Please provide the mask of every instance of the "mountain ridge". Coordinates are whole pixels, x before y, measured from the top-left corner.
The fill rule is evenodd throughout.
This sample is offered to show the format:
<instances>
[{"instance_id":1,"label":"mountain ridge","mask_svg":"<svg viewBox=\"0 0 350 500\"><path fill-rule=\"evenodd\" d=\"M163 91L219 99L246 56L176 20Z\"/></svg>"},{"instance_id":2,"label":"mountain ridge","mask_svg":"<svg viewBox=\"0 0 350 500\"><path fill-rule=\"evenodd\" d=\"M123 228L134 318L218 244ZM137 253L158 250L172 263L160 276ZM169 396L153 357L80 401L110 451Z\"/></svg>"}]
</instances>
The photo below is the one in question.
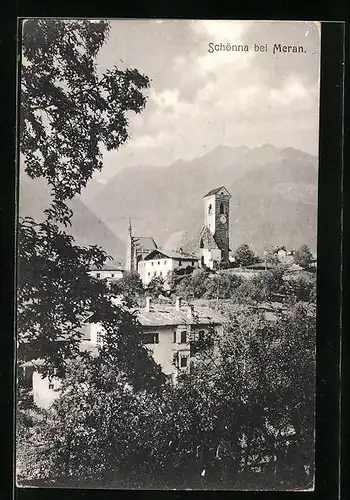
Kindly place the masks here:
<instances>
[{"instance_id":1,"label":"mountain ridge","mask_svg":"<svg viewBox=\"0 0 350 500\"><path fill-rule=\"evenodd\" d=\"M125 168L115 174L111 179L105 179L96 190L93 185L98 180L91 180L80 196L76 196L68 204L74 213L70 230L77 244L85 246L91 244L99 245L116 260L124 260L129 216L132 220L134 236L152 236L160 247L173 232L184 230L192 232L203 223L203 196L213 188L223 185L231 192L230 215L230 245L233 250L243 243L250 244L256 252L272 244L285 245L290 248L295 248L305 242L315 252L316 246L318 161L316 157L293 148L278 148L268 143L255 148L220 146L195 159L189 160L178 160L172 164L164 167L150 165ZM31 179L22 173L20 180L20 215L30 215L37 219L43 216L43 211L50 203L49 189L43 179Z\"/></svg>"},{"instance_id":2,"label":"mountain ridge","mask_svg":"<svg viewBox=\"0 0 350 500\"><path fill-rule=\"evenodd\" d=\"M256 148L220 146L200 157L192 160L178 160L167 167L159 167L152 169L139 167L123 169L114 176L88 205L124 242L127 234L126 220L131 216L135 234L154 237L158 245L162 245L171 233L193 227L203 221L203 210L202 199L206 192L220 185L225 185L231 193L231 221L230 236L232 248L236 248L239 244L248 243L260 250L275 243L296 247L305 242L316 250L317 165L317 158L305 152L292 148L277 148L269 143Z\"/></svg>"}]
</instances>

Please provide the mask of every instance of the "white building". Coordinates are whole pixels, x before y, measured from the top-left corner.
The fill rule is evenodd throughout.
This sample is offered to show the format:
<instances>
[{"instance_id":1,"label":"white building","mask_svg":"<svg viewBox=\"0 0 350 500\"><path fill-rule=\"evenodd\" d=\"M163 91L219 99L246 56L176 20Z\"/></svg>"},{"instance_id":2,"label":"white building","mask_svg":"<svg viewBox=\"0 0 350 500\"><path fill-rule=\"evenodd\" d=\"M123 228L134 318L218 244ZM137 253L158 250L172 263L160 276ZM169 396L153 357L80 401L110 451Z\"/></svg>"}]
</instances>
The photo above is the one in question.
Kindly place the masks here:
<instances>
[{"instance_id":1,"label":"white building","mask_svg":"<svg viewBox=\"0 0 350 500\"><path fill-rule=\"evenodd\" d=\"M190 367L190 359L194 354L192 348L194 342L200 339L204 339L211 335L213 339L222 333L224 319L221 314L208 307L195 307L190 304L182 305L180 298L177 298L175 305L152 304L149 298L146 299L146 307L137 312L138 319L143 328L143 343L152 353L154 360L161 365L163 373L174 381L180 371L189 371Z\"/></svg>"},{"instance_id":2,"label":"white building","mask_svg":"<svg viewBox=\"0 0 350 500\"><path fill-rule=\"evenodd\" d=\"M156 363L160 365L164 374L175 381L179 372L190 370L190 358L192 357L191 346L197 339L204 339L209 335L216 336L222 333L224 319L221 314L208 307L195 307L189 304L183 306L179 297L174 305L162 304L151 304L151 300L147 297L145 308L135 311L142 328L142 341L146 348L150 350ZM90 324L90 339L92 344L101 345L104 340L104 332L102 326L98 324Z\"/></svg>"},{"instance_id":3,"label":"white building","mask_svg":"<svg viewBox=\"0 0 350 500\"><path fill-rule=\"evenodd\" d=\"M160 277L166 280L169 272L179 268L194 267L199 267L199 259L194 255L168 250L157 249L154 250L138 263L138 272L144 285L147 286L154 277Z\"/></svg>"},{"instance_id":4,"label":"white building","mask_svg":"<svg viewBox=\"0 0 350 500\"><path fill-rule=\"evenodd\" d=\"M107 281L114 281L122 278L125 271L124 269L120 268L120 266L116 265L110 265L106 264L100 269L96 267L92 267L89 273L92 277L94 277L98 279L107 279Z\"/></svg>"},{"instance_id":5,"label":"white building","mask_svg":"<svg viewBox=\"0 0 350 500\"><path fill-rule=\"evenodd\" d=\"M161 304L151 304L150 298L146 298L146 307L140 310L135 310L139 321L142 326L142 343L151 353L156 363L160 365L164 374L175 383L179 373L190 371L190 361L194 354L193 347L196 341L210 337L213 339L222 333L224 318L216 311L207 307L195 307L190 304L182 304L181 299L177 297L175 305ZM42 378L40 360L26 363L28 369L30 366L34 403L41 408L49 408L59 396L62 382L53 370L49 377ZM86 323L80 347L81 351L90 350L94 355L98 355L98 348L105 340L103 326L98 323Z\"/></svg>"}]
</instances>

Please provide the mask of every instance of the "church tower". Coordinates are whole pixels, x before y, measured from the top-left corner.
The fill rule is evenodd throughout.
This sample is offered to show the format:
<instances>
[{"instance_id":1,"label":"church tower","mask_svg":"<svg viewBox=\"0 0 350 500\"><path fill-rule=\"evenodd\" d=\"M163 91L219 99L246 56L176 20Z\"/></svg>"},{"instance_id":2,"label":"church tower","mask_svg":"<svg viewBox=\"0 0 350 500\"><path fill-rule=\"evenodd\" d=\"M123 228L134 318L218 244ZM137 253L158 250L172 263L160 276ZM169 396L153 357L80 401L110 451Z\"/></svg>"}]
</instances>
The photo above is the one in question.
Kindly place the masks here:
<instances>
[{"instance_id":1,"label":"church tower","mask_svg":"<svg viewBox=\"0 0 350 500\"><path fill-rule=\"evenodd\" d=\"M229 261L229 229L230 201L231 195L224 186L212 190L204 196L204 210L205 212L204 217L205 227L209 229L214 238L217 245L221 251L221 259L224 263Z\"/></svg>"},{"instance_id":2,"label":"church tower","mask_svg":"<svg viewBox=\"0 0 350 500\"><path fill-rule=\"evenodd\" d=\"M128 233L126 245L126 261L125 268L128 272L134 270L134 247L133 243L132 232L131 220L129 217L128 232Z\"/></svg>"}]
</instances>

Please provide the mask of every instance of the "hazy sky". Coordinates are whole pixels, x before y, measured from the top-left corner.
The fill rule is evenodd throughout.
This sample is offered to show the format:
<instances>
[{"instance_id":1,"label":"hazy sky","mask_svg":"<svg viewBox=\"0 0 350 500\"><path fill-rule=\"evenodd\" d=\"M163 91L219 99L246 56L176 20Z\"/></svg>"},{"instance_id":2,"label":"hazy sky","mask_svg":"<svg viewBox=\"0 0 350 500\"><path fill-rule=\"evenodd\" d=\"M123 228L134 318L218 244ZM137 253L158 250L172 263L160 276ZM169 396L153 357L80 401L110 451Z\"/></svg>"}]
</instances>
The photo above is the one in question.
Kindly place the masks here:
<instances>
[{"instance_id":1,"label":"hazy sky","mask_svg":"<svg viewBox=\"0 0 350 500\"><path fill-rule=\"evenodd\" d=\"M108 43L101 50L98 61L99 72L116 65L120 67L134 67L152 79L146 110L139 115L130 114L130 126L131 140L117 151L105 153L105 166L102 176L114 175L118 169L133 165L167 165L179 159L189 159L200 156L220 145L256 147L267 142L279 147L294 147L316 155L318 150L320 29L318 24L311 22L255 22L223 21L179 21L121 20L111 22L112 27ZM209 43L249 44L249 52L220 51L208 52ZM274 43L289 45L303 45L306 53L272 53ZM254 43L261 45L268 44L268 53L254 52Z\"/></svg>"}]
</instances>

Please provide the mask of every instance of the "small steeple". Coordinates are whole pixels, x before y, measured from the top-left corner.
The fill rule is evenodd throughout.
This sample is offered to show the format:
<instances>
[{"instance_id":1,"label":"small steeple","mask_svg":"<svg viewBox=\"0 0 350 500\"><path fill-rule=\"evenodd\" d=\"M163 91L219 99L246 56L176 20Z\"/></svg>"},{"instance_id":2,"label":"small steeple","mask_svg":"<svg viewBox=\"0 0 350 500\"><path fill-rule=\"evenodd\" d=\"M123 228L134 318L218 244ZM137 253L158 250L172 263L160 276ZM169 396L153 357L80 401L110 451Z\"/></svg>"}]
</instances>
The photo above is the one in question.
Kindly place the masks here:
<instances>
[{"instance_id":1,"label":"small steeple","mask_svg":"<svg viewBox=\"0 0 350 500\"><path fill-rule=\"evenodd\" d=\"M126 249L126 255L125 268L128 272L134 269L133 241L132 236L132 230L131 219L129 216L128 225L128 231Z\"/></svg>"}]
</instances>

